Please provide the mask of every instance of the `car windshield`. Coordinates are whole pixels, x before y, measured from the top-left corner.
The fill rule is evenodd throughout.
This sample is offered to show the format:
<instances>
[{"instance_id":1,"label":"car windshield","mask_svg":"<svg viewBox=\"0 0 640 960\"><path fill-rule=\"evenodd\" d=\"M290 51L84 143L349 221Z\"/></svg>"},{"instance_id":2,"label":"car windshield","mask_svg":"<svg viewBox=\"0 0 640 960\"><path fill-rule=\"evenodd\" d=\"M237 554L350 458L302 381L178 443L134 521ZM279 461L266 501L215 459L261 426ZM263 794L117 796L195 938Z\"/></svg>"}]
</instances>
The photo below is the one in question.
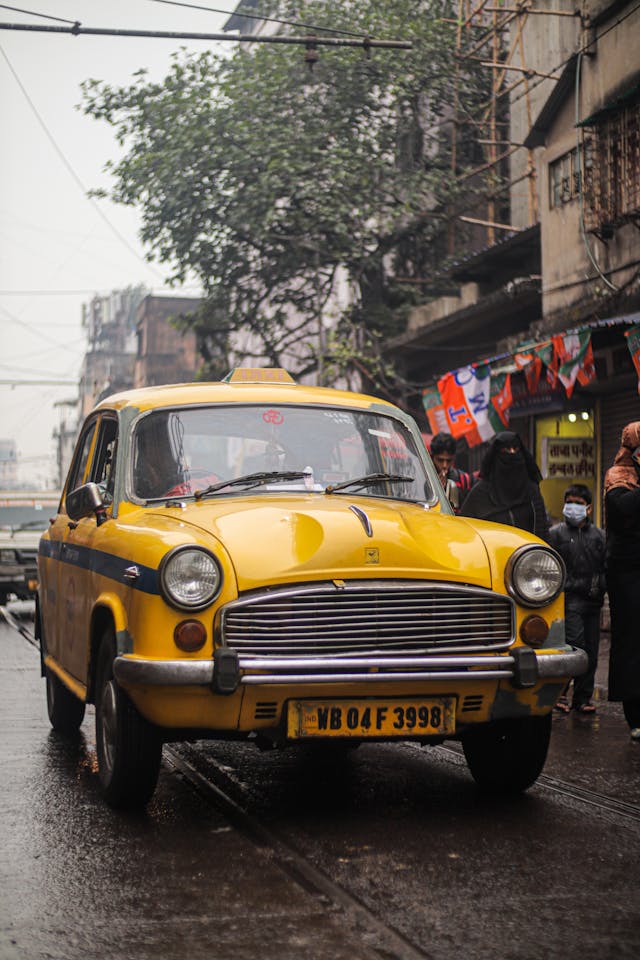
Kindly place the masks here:
<instances>
[{"instance_id":1,"label":"car windshield","mask_svg":"<svg viewBox=\"0 0 640 960\"><path fill-rule=\"evenodd\" d=\"M9 504L0 502L0 529L14 532L22 530L45 530L49 524L49 519L56 514L58 505L56 501L34 501L25 497L25 501L15 500Z\"/></svg>"},{"instance_id":2,"label":"car windshield","mask_svg":"<svg viewBox=\"0 0 640 960\"><path fill-rule=\"evenodd\" d=\"M195 495L220 496L282 492L355 494L423 502L435 496L412 434L400 420L375 412L343 408L285 405L236 404L155 411L139 419L133 438L132 463L133 496L143 501Z\"/></svg>"}]
</instances>

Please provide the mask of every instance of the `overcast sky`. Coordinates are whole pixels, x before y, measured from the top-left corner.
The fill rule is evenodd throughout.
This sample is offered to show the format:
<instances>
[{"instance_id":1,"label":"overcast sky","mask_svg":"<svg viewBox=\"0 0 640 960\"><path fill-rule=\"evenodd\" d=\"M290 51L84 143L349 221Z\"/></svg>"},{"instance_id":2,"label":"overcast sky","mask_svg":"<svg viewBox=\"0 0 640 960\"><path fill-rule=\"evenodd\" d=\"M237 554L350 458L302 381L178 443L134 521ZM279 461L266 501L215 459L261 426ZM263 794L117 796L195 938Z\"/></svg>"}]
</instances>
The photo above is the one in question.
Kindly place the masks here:
<instances>
[{"instance_id":1,"label":"overcast sky","mask_svg":"<svg viewBox=\"0 0 640 960\"><path fill-rule=\"evenodd\" d=\"M3 134L0 155L0 381L21 381L18 385L0 384L0 438L16 438L22 469L36 480L52 473L54 447L51 435L60 415L55 403L75 398L86 338L81 326L81 307L95 295L142 283L156 294L169 294L160 265L146 263L138 237L139 221L135 211L86 198L86 190L111 183L103 169L106 160L118 156L112 128L85 116L75 108L81 98L80 83L90 77L124 85L143 66L158 80L168 72L171 54L182 46L198 52L210 46L207 42L132 38L92 37L0 30L0 128ZM35 14L45 14L87 27L220 32L227 14L167 5L153 0L36 0L15 0L11 5L0 4L0 22L66 25ZM235 0L200 0L200 4L232 13ZM69 385L23 385L26 380L62 379ZM174 292L195 297L200 291L194 286ZM21 13L8 5L33 13Z\"/></svg>"}]
</instances>

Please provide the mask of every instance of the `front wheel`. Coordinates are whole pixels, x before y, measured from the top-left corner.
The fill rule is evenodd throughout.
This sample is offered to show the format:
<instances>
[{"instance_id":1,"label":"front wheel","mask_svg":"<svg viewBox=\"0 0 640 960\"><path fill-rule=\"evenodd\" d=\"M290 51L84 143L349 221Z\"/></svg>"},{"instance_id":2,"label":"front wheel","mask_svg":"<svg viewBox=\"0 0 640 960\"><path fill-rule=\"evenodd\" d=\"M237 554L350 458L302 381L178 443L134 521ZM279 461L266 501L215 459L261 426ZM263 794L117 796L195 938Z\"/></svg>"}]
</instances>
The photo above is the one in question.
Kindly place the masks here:
<instances>
[{"instance_id":1,"label":"front wheel","mask_svg":"<svg viewBox=\"0 0 640 960\"><path fill-rule=\"evenodd\" d=\"M140 807L146 804L155 790L159 773L162 749L162 741L157 729L140 715L127 695L118 685L113 674L113 664L116 654L115 638L112 630L107 630L103 638L98 655L96 679L96 738L99 779L105 799L112 807Z\"/></svg>"},{"instance_id":2,"label":"front wheel","mask_svg":"<svg viewBox=\"0 0 640 960\"><path fill-rule=\"evenodd\" d=\"M77 733L84 717L85 711L85 703L76 697L49 668L45 668L47 705L48 715L52 728L57 732L67 736L71 736Z\"/></svg>"},{"instance_id":3,"label":"front wheel","mask_svg":"<svg viewBox=\"0 0 640 960\"><path fill-rule=\"evenodd\" d=\"M524 717L497 721L490 725L468 730L462 737L462 744L469 769L478 786L483 790L493 793L513 794L523 792L535 782L544 767L551 734L551 714L540 717Z\"/></svg>"}]
</instances>

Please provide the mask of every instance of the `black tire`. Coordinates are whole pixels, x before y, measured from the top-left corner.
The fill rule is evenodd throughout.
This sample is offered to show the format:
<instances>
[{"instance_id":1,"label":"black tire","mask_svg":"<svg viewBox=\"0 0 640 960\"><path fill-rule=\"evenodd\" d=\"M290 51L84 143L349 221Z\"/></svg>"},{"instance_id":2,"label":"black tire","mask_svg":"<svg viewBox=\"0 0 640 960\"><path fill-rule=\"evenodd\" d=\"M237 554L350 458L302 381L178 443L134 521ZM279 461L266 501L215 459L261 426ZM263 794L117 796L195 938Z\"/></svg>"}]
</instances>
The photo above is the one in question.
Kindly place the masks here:
<instances>
[{"instance_id":1,"label":"black tire","mask_svg":"<svg viewBox=\"0 0 640 960\"><path fill-rule=\"evenodd\" d=\"M534 783L542 771L546 759L551 733L551 714L540 717L526 717L497 721L491 725L469 730L463 735L462 744L469 769L478 786L484 791L496 794L513 794L523 792Z\"/></svg>"},{"instance_id":2,"label":"black tire","mask_svg":"<svg viewBox=\"0 0 640 960\"><path fill-rule=\"evenodd\" d=\"M162 740L157 729L140 715L126 694L118 685L113 674L113 662L116 655L114 632L110 629L105 632L98 653L95 696L96 739L100 785L104 796L109 805L120 808L142 807L149 801L156 787L161 762Z\"/></svg>"},{"instance_id":3,"label":"black tire","mask_svg":"<svg viewBox=\"0 0 640 960\"><path fill-rule=\"evenodd\" d=\"M85 703L76 697L49 668L45 668L47 707L49 719L52 727L55 731L66 736L72 736L77 734L85 715Z\"/></svg>"}]
</instances>

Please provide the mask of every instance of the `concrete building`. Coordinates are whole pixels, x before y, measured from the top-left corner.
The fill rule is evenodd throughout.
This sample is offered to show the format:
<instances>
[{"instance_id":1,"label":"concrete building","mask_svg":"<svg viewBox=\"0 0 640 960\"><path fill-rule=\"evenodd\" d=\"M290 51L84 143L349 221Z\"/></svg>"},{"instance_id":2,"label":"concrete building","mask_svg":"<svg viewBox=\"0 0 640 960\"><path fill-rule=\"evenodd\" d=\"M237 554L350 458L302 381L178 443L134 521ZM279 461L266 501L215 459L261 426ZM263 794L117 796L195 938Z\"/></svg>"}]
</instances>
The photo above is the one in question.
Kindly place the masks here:
<instances>
[{"instance_id":1,"label":"concrete building","mask_svg":"<svg viewBox=\"0 0 640 960\"><path fill-rule=\"evenodd\" d=\"M201 301L195 298L163 297L149 295L139 303L136 313L136 352L132 383L134 387L169 383L188 382L195 379L200 361L196 335L193 331L182 332L173 321L180 316L193 312Z\"/></svg>"},{"instance_id":2,"label":"concrete building","mask_svg":"<svg viewBox=\"0 0 640 960\"><path fill-rule=\"evenodd\" d=\"M79 417L80 423L101 398L119 390L130 388L133 384L137 341L135 323L136 311L146 292L142 286L113 292L106 296L97 296L83 306L82 322L87 332L87 349L83 362L79 387Z\"/></svg>"},{"instance_id":3,"label":"concrete building","mask_svg":"<svg viewBox=\"0 0 640 960\"><path fill-rule=\"evenodd\" d=\"M18 483L17 448L15 440L11 439L0 439L0 489L8 490L16 488Z\"/></svg>"},{"instance_id":4,"label":"concrete building","mask_svg":"<svg viewBox=\"0 0 640 960\"><path fill-rule=\"evenodd\" d=\"M640 326L640 8L632 2L585 0L577 12L571 0L536 0L525 7L516 5L493 17L487 43L503 38L501 59L488 64L498 77L501 63L512 66L517 79L507 86L503 75L493 88L496 102L509 94L509 127L494 126L509 157L509 223L499 239L489 238L485 249L458 262L447 271L459 294L427 303L411 311L406 332L388 345L407 379L430 390L445 373L470 365L490 364L491 371L510 375L513 398L509 425L521 433L547 474L542 488L552 516L560 512L562 490L571 479L583 479L593 488L598 518L603 475L619 444L621 426L640 417L638 382L627 333ZM588 335L596 375L565 388L551 369L560 362L557 346ZM527 350L543 349L549 344L551 360L535 384L518 366ZM578 474L575 465L555 462L560 450L585 452ZM483 449L459 444L466 465L477 468ZM475 15L482 17L485 3L474 5Z\"/></svg>"}]
</instances>

